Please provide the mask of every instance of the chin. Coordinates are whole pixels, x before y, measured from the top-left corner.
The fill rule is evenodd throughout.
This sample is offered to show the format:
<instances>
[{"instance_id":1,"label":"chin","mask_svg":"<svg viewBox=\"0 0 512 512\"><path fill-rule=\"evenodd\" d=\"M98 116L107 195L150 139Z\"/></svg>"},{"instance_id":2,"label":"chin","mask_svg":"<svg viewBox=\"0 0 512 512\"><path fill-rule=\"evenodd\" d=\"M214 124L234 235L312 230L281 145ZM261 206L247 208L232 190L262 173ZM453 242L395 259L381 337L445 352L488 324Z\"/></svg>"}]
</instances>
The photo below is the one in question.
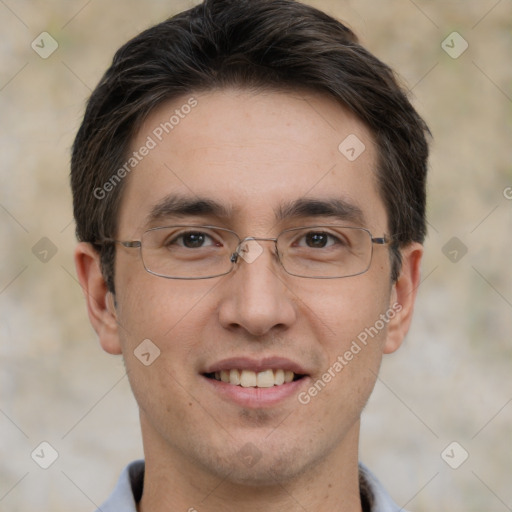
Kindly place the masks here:
<instances>
[{"instance_id":1,"label":"chin","mask_svg":"<svg viewBox=\"0 0 512 512\"><path fill-rule=\"evenodd\" d=\"M288 463L283 464L270 461L266 462L261 460L252 467L248 467L243 464L238 463L235 465L231 464L227 469L230 473L226 476L226 480L234 484L242 486L263 488L276 486L278 484L285 484L293 480L304 472L297 468L292 468Z\"/></svg>"},{"instance_id":2,"label":"chin","mask_svg":"<svg viewBox=\"0 0 512 512\"><path fill-rule=\"evenodd\" d=\"M262 488L285 484L292 481L309 470L314 463L310 454L306 454L303 448L280 446L279 450L269 442L261 451L249 441L239 449L225 457L218 454L208 457L209 461L204 461L210 472L215 473L217 477L236 485Z\"/></svg>"}]
</instances>

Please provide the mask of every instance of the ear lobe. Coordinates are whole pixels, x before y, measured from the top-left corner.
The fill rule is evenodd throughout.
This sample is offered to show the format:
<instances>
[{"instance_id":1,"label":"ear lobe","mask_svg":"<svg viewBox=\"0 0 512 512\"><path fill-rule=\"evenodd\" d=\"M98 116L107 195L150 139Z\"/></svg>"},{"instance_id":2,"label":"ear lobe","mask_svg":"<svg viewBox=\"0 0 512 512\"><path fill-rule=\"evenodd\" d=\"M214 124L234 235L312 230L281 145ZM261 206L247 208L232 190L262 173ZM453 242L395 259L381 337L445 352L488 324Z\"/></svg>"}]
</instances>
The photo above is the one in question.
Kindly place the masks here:
<instances>
[{"instance_id":1,"label":"ear lobe","mask_svg":"<svg viewBox=\"0 0 512 512\"><path fill-rule=\"evenodd\" d=\"M79 281L85 296L89 318L91 323L99 338L102 348L107 352L111 354L121 354L121 346L119 341L117 320L113 295L108 291L105 280L101 271L100 258L98 253L90 243L81 242L76 247L74 256L76 269Z\"/></svg>"},{"instance_id":2,"label":"ear lobe","mask_svg":"<svg viewBox=\"0 0 512 512\"><path fill-rule=\"evenodd\" d=\"M386 354L396 351L402 343L409 329L411 322L418 287L420 283L420 266L423 253L423 246L418 243L412 243L401 250L402 258L402 268L398 279L393 285L391 294L390 309L395 311L396 315L389 321L386 340L383 352Z\"/></svg>"}]
</instances>

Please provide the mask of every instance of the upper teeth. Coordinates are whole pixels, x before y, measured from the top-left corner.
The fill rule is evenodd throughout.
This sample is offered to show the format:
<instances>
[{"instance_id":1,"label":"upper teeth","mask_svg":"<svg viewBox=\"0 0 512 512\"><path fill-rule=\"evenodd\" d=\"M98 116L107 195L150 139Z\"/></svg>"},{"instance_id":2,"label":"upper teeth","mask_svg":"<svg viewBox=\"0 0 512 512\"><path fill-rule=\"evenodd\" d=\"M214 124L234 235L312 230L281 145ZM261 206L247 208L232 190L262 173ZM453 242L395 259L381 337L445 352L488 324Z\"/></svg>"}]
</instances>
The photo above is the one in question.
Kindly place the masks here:
<instances>
[{"instance_id":1,"label":"upper teeth","mask_svg":"<svg viewBox=\"0 0 512 512\"><path fill-rule=\"evenodd\" d=\"M269 369L261 372L256 372L249 370L244 370L232 369L230 370L223 370L214 374L216 380L244 387L257 387L266 388L291 382L294 377L294 373L289 370L284 370L280 369L276 370Z\"/></svg>"}]
</instances>

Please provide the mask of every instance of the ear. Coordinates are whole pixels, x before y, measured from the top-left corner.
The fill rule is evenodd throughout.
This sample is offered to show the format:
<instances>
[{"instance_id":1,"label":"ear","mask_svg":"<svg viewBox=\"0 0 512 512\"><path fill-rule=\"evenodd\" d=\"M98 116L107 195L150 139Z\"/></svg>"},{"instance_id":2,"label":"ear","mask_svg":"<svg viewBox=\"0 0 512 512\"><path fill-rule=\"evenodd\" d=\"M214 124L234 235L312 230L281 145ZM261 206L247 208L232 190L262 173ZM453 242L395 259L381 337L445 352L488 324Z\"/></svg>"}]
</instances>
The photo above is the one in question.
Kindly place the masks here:
<instances>
[{"instance_id":1,"label":"ear","mask_svg":"<svg viewBox=\"0 0 512 512\"><path fill-rule=\"evenodd\" d=\"M121 354L121 346L119 341L117 319L113 295L108 291L106 283L101 270L100 259L99 253L95 250L91 244L82 242L77 245L74 256L76 269L79 281L85 296L89 318L91 323L99 338L102 348L107 352L111 354Z\"/></svg>"},{"instance_id":2,"label":"ear","mask_svg":"<svg viewBox=\"0 0 512 512\"><path fill-rule=\"evenodd\" d=\"M412 243L401 250L402 258L402 265L399 277L393 285L391 292L390 311L393 310L397 314L388 322L387 337L384 346L384 353L387 354L396 351L402 343L409 329L411 322L418 287L420 283L420 266L423 253L423 246L418 243Z\"/></svg>"}]
</instances>

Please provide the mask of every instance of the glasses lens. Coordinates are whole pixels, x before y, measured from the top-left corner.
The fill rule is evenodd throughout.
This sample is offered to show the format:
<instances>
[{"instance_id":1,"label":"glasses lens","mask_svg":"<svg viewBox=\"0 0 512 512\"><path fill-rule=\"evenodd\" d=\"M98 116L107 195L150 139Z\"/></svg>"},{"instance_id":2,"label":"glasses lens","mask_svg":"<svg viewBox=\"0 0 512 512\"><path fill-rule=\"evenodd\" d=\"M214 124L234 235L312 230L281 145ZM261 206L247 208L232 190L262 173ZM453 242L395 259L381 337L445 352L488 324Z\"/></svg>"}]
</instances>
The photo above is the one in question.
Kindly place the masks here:
<instances>
[{"instance_id":1,"label":"glasses lens","mask_svg":"<svg viewBox=\"0 0 512 512\"><path fill-rule=\"evenodd\" d=\"M290 274L302 277L323 278L349 277L365 272L369 268L372 255L372 246L371 235L367 229L335 226L315 226L306 228L291 229L282 233L278 240L278 249L284 269Z\"/></svg>"},{"instance_id":2,"label":"glasses lens","mask_svg":"<svg viewBox=\"0 0 512 512\"><path fill-rule=\"evenodd\" d=\"M218 276L228 273L233 266L230 257L238 245L238 238L234 233L227 230L205 226L173 226L167 227L150 229L143 234L141 252L144 265L147 271L159 276L171 278L198 279Z\"/></svg>"}]
</instances>

